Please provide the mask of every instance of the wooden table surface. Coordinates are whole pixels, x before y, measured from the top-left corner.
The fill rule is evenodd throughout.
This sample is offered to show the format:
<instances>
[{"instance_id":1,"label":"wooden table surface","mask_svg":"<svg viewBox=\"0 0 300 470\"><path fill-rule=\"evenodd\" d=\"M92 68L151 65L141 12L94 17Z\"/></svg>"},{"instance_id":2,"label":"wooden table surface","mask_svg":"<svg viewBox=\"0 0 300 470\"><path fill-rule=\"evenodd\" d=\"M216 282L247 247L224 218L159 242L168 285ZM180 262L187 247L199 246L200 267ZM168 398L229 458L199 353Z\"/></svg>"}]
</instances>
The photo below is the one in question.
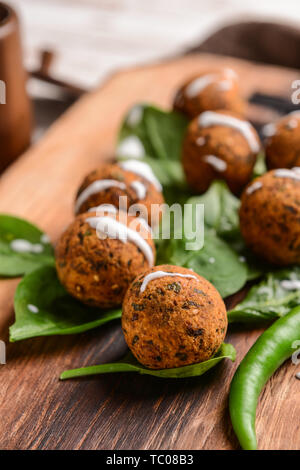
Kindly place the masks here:
<instances>
[{"instance_id":1,"label":"wooden table surface","mask_svg":"<svg viewBox=\"0 0 300 470\"><path fill-rule=\"evenodd\" d=\"M61 371L71 368L111 361L119 357L126 349L118 321L101 328L80 335L34 339L7 345L7 364L0 366L0 449L230 449L239 448L230 424L227 406L229 384L235 368L261 331L232 326L226 339L237 348L237 362L233 364L227 360L200 378L177 380L167 380L144 376L119 374L60 382L58 378ZM142 68L125 71L114 75L99 89L85 96L51 127L48 134L0 177L0 211L20 215L36 223L55 240L72 218L72 209L74 194L82 177L99 163L113 155L117 130L124 113L133 103L146 100L163 106L169 106L176 88L187 76L211 66L224 65L233 67L240 75L244 94L248 95L257 90L289 96L291 83L298 75L297 71L260 66L237 60L200 55L196 55ZM299 449L300 437L299 418L300 414L299 383L295 378L295 367L289 360L271 379L261 395L257 416L257 430L260 449ZM7 327L13 320L13 294L17 281L2 281L0 283L0 338L7 341Z\"/></svg>"}]
</instances>

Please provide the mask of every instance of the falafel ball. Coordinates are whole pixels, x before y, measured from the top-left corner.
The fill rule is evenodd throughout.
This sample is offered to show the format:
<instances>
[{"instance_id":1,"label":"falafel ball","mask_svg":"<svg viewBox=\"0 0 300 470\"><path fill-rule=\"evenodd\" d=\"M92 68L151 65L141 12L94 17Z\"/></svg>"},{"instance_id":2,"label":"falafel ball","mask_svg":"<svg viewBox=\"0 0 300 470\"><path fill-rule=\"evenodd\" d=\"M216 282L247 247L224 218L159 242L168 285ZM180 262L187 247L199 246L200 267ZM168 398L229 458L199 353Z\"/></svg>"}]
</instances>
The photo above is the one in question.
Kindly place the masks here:
<instances>
[{"instance_id":1,"label":"falafel ball","mask_svg":"<svg viewBox=\"0 0 300 470\"><path fill-rule=\"evenodd\" d=\"M105 308L120 306L128 286L136 276L150 268L155 262L155 248L151 236L151 232L146 222L142 219L128 216L126 212L116 214L98 215L92 212L78 215L62 235L56 247L56 267L59 278L62 284L71 295L87 305Z\"/></svg>"},{"instance_id":2,"label":"falafel ball","mask_svg":"<svg viewBox=\"0 0 300 470\"><path fill-rule=\"evenodd\" d=\"M248 122L243 120L233 113L221 110L223 111L207 111L201 114L191 122L188 128L183 142L182 159L184 170L188 184L196 193L203 193L208 189L213 180L218 179L225 180L232 192L238 195L250 180L260 147L259 137L252 125Z\"/></svg>"},{"instance_id":3,"label":"falafel ball","mask_svg":"<svg viewBox=\"0 0 300 470\"><path fill-rule=\"evenodd\" d=\"M238 75L231 69L225 68L217 71L208 71L198 75L188 80L179 90L176 95L174 102L174 109L184 113L192 118L207 110L214 110L223 109L235 112L241 115L245 115L246 104L240 95L238 83Z\"/></svg>"},{"instance_id":4,"label":"falafel ball","mask_svg":"<svg viewBox=\"0 0 300 470\"><path fill-rule=\"evenodd\" d=\"M242 195L240 213L240 225L241 231L247 245L258 255L270 263L281 266L298 263L300 262L300 176L299 169L277 169L268 172L262 176L257 178L247 187Z\"/></svg>"},{"instance_id":5,"label":"falafel ball","mask_svg":"<svg viewBox=\"0 0 300 470\"><path fill-rule=\"evenodd\" d=\"M139 174L123 169L119 164L104 164L86 176L79 189L76 198L75 213L83 213L94 209L100 205L105 204L109 204L114 206L119 209L119 198L125 195L126 199L124 209L127 210L131 207L140 213L140 215L146 219L150 225L156 221L156 217L151 218L151 207L155 217L155 207L165 202L160 187Z\"/></svg>"},{"instance_id":6,"label":"falafel ball","mask_svg":"<svg viewBox=\"0 0 300 470\"><path fill-rule=\"evenodd\" d=\"M265 147L266 157L266 161L268 169L283 168L291 168L296 166L300 166L300 111L296 112L293 112L280 119L277 123L264 126L263 130L266 137L267 137Z\"/></svg>"},{"instance_id":7,"label":"falafel ball","mask_svg":"<svg viewBox=\"0 0 300 470\"><path fill-rule=\"evenodd\" d=\"M188 269L170 265L157 266L138 276L129 287L123 302L122 327L127 344L138 361L148 368L159 369L179 367L207 360L217 352L225 338L227 327L227 317L225 305L220 295L213 285L201 276Z\"/></svg>"}]
</instances>

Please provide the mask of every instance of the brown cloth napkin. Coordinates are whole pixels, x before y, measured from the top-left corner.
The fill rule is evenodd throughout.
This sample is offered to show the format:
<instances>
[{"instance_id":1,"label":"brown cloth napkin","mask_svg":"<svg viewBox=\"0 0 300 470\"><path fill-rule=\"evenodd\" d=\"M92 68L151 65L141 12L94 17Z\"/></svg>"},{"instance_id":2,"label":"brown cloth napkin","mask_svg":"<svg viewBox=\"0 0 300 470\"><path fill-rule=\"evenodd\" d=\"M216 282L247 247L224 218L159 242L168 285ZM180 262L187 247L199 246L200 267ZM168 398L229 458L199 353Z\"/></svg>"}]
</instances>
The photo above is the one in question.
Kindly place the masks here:
<instances>
[{"instance_id":1,"label":"brown cloth napkin","mask_svg":"<svg viewBox=\"0 0 300 470\"><path fill-rule=\"evenodd\" d=\"M201 44L187 51L189 53L203 52L227 55L265 63L284 66L294 68L300 68L300 30L287 25L265 22L243 22L223 27L212 35Z\"/></svg>"}]
</instances>

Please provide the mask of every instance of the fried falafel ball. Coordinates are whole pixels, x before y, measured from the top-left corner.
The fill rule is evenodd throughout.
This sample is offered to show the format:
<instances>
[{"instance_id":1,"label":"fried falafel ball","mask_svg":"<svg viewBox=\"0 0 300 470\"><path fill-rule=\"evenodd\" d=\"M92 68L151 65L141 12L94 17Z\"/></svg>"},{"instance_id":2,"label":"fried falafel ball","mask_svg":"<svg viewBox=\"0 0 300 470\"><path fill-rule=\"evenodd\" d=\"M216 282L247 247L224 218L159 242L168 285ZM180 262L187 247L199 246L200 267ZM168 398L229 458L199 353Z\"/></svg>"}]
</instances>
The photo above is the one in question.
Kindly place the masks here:
<instances>
[{"instance_id":1,"label":"fried falafel ball","mask_svg":"<svg viewBox=\"0 0 300 470\"><path fill-rule=\"evenodd\" d=\"M184 113L192 118L207 110L217 110L222 109L232 111L241 115L245 115L246 104L240 95L238 83L238 77L232 69L226 68L219 70L205 72L190 79L180 88L176 95L174 103L174 109Z\"/></svg>"},{"instance_id":2,"label":"fried falafel ball","mask_svg":"<svg viewBox=\"0 0 300 470\"><path fill-rule=\"evenodd\" d=\"M256 179L247 187L242 195L240 213L240 226L242 234L246 243L255 253L270 263L281 266L298 263L300 263L300 169L279 169L273 170Z\"/></svg>"},{"instance_id":3,"label":"fried falafel ball","mask_svg":"<svg viewBox=\"0 0 300 470\"><path fill-rule=\"evenodd\" d=\"M255 130L251 124L232 113L227 111L206 111L193 120L188 127L183 143L182 158L183 166L187 181L192 190L198 193L203 193L208 189L213 180L218 179L225 180L232 192L236 194L240 193L246 184L250 181L260 146L259 138Z\"/></svg>"},{"instance_id":4,"label":"fried falafel ball","mask_svg":"<svg viewBox=\"0 0 300 470\"><path fill-rule=\"evenodd\" d=\"M282 168L290 168L300 166L300 111L296 112L293 112L280 119L277 123L264 126L263 131L266 137L267 137L265 146L266 160L267 166L269 169Z\"/></svg>"},{"instance_id":5,"label":"fried falafel ball","mask_svg":"<svg viewBox=\"0 0 300 470\"><path fill-rule=\"evenodd\" d=\"M227 328L227 317L225 305L219 293L210 282L188 269L170 265L157 266L138 276L129 287L123 302L122 327L127 344L138 361L148 368L155 369L173 368L201 362L209 359L218 351L225 337Z\"/></svg>"},{"instance_id":6,"label":"fried falafel ball","mask_svg":"<svg viewBox=\"0 0 300 470\"><path fill-rule=\"evenodd\" d=\"M100 205L105 204L109 204L114 206L119 209L120 202L119 198L123 196L127 200L123 200L124 204L124 210L132 209L135 216L138 213L148 221L149 225L157 223L160 219L158 206L164 203L164 200L159 182L152 177L152 181L146 178L147 174L145 171L145 177L132 171L124 170L120 164L105 164L86 176L79 189L76 197L75 210L76 213L82 213L94 210ZM152 217L151 216L151 207L152 209Z\"/></svg>"},{"instance_id":7,"label":"fried falafel ball","mask_svg":"<svg viewBox=\"0 0 300 470\"><path fill-rule=\"evenodd\" d=\"M114 214L108 213L98 214L91 212L78 215L62 235L56 247L56 267L59 279L67 291L74 297L88 305L103 308L110 308L120 306L128 286L136 276L153 266L155 259L155 248L151 236L151 230L143 219L128 216L126 212Z\"/></svg>"}]
</instances>

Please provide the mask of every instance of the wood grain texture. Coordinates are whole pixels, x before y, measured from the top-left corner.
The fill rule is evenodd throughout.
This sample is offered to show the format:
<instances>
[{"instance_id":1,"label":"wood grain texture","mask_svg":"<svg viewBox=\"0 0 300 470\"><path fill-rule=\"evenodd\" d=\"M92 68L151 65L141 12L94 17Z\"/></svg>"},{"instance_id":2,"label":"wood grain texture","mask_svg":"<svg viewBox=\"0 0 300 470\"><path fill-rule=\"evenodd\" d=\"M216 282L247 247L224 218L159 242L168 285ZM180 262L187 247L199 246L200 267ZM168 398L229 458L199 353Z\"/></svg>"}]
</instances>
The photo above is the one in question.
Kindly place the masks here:
<instances>
[{"instance_id":1,"label":"wood grain texture","mask_svg":"<svg viewBox=\"0 0 300 470\"><path fill-rule=\"evenodd\" d=\"M239 327L230 328L227 340L236 346L238 353L236 365L226 361L200 378L177 380L165 380L152 377L121 374L59 382L58 377L62 370L118 359L126 349L118 321L97 330L74 336L33 339L8 345L6 365L0 367L1 382L0 393L0 449L227 449L238 448L229 420L227 404L230 381L236 367L261 331ZM190 75L212 65L231 65L241 76L244 95L258 90L289 96L291 81L297 78L297 72L259 66L241 61L201 55L192 56L138 69L117 73L101 88L85 96L55 124L41 141L4 173L0 180L0 211L24 216L48 232L54 242L71 219L74 194L83 176L105 159L112 157L118 128L123 114L133 103L147 100L168 108L177 85ZM268 383L260 399L257 418L257 430L260 449L299 449L300 437L299 417L300 413L299 382L295 378L295 367L288 361ZM0 281L0 338L7 340L7 325L13 321L12 297L17 281Z\"/></svg>"}]
</instances>

